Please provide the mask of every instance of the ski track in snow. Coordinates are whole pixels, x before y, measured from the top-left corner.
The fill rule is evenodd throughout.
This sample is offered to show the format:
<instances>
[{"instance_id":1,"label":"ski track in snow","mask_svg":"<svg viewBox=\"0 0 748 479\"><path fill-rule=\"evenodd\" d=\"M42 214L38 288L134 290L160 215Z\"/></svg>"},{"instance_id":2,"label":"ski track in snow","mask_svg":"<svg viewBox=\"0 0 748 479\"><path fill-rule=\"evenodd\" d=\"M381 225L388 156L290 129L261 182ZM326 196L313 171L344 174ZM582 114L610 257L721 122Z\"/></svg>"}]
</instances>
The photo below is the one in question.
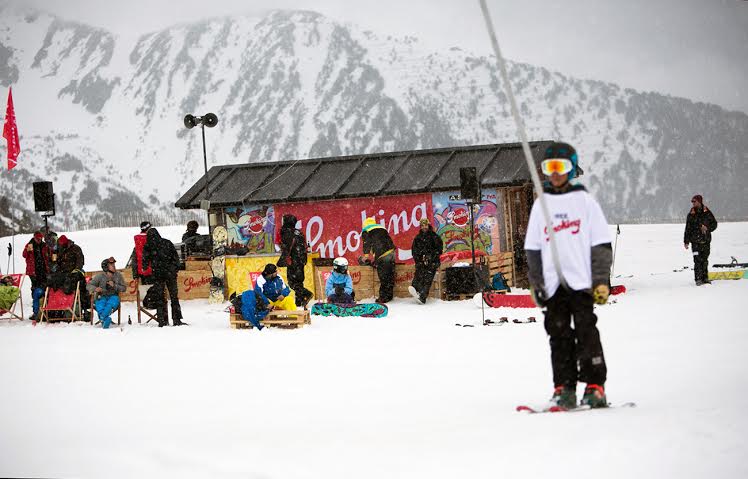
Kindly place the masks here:
<instances>
[{"instance_id":1,"label":"ski track in snow","mask_svg":"<svg viewBox=\"0 0 748 479\"><path fill-rule=\"evenodd\" d=\"M748 324L745 320L747 281L715 281L712 286L694 287L692 271L671 272L693 262L682 246L683 225L621 225L614 273L634 276L612 281L629 289L615 304L596 308L609 372L607 391L611 403L635 401L639 407L566 414L526 415L513 411L518 404L542 404L552 392L549 352L539 310L485 309L488 318L537 316L539 323L480 327L481 311L471 301L415 303L411 298L390 302L387 319L312 318L312 325L298 330L229 330L225 304L211 305L205 300L182 301L187 327L159 329L152 323L104 330L80 323L32 326L29 321L0 321L0 476L77 477L256 477L261 478L506 477L632 478L748 477L745 460L747 344ZM108 229L68 234L83 248L90 269L112 253L122 268L131 249L133 229ZM748 261L748 223L721 223L714 234L710 264L729 262L730 255ZM165 236L178 241L182 228L162 228ZM133 302L123 304L123 319L136 316ZM30 235L14 238L18 254ZM453 323L473 321L475 328L457 328ZM29 286L24 287L25 305L30 310ZM0 238L2 252L10 238ZM19 254L15 270L23 269Z\"/></svg>"}]
</instances>

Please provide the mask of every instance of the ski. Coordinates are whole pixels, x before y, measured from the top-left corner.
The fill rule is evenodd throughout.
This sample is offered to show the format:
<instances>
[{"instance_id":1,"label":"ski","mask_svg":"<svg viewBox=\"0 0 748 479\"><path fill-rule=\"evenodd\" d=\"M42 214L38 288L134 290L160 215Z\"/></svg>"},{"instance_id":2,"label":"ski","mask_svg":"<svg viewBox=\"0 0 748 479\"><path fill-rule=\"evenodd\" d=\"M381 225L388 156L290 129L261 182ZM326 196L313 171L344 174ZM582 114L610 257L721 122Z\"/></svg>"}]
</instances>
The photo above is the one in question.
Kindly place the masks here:
<instances>
[{"instance_id":1,"label":"ski","mask_svg":"<svg viewBox=\"0 0 748 479\"><path fill-rule=\"evenodd\" d=\"M569 413L596 410L601 410L621 408L631 408L636 407L636 403L632 402L627 402L618 404L610 403L605 408L592 408L587 405L580 405L574 408L568 409L560 406L540 407L536 407L525 405L520 405L516 407L516 412L524 412L530 414L555 413Z\"/></svg>"}]
</instances>

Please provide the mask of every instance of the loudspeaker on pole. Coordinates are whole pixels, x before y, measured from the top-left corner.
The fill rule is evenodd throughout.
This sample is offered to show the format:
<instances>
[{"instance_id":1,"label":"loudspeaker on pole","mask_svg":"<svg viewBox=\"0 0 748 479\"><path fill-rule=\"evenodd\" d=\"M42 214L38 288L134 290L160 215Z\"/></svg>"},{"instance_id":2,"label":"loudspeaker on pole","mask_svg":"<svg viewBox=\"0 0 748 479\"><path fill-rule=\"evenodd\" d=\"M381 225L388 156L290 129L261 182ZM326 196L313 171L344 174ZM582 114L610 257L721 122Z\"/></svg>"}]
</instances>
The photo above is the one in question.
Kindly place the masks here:
<instances>
[{"instance_id":1,"label":"loudspeaker on pole","mask_svg":"<svg viewBox=\"0 0 748 479\"><path fill-rule=\"evenodd\" d=\"M33 182L33 190L35 211L40 212L53 211L55 208L54 202L53 183L46 181L44 182Z\"/></svg>"},{"instance_id":2,"label":"loudspeaker on pole","mask_svg":"<svg viewBox=\"0 0 748 479\"><path fill-rule=\"evenodd\" d=\"M460 169L460 186L462 199L470 203L481 203L480 185L477 176L477 172L475 167L464 167Z\"/></svg>"}]
</instances>

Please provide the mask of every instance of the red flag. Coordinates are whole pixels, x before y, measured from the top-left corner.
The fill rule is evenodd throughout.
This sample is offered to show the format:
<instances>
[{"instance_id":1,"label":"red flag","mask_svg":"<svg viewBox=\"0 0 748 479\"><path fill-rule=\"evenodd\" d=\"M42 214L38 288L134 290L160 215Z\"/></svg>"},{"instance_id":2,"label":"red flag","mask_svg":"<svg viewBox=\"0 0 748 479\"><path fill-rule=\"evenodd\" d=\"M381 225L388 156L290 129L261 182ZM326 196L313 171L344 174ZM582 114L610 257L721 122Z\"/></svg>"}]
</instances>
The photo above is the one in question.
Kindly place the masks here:
<instances>
[{"instance_id":1,"label":"red flag","mask_svg":"<svg viewBox=\"0 0 748 479\"><path fill-rule=\"evenodd\" d=\"M12 97L12 91L10 88L8 97L4 128L3 129L3 137L7 140L8 160L8 170L10 170L17 165L17 158L20 152L20 145Z\"/></svg>"}]
</instances>

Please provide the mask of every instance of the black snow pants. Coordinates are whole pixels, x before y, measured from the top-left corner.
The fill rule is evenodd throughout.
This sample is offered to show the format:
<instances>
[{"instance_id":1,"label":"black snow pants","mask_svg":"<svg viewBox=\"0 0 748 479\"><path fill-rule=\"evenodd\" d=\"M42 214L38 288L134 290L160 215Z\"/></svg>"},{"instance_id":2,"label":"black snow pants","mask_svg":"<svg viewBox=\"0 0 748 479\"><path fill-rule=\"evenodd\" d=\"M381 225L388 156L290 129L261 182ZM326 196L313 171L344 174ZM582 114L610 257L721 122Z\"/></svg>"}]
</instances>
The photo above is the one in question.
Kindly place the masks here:
<instances>
[{"instance_id":1,"label":"black snow pants","mask_svg":"<svg viewBox=\"0 0 748 479\"><path fill-rule=\"evenodd\" d=\"M178 297L178 287L176 277L170 277L168 278L157 278L153 287L158 288L156 297L158 298L158 304L156 310L158 321L160 323L168 324L168 318L167 305L165 299L164 292L165 288L168 292L171 304L172 316L172 321L179 321L183 318Z\"/></svg>"},{"instance_id":2,"label":"black snow pants","mask_svg":"<svg viewBox=\"0 0 748 479\"><path fill-rule=\"evenodd\" d=\"M303 265L296 265L292 264L292 265L287 266L287 274L288 284L295 294L295 302L296 306L302 306L307 303L309 299L313 296L312 292L304 287L305 274Z\"/></svg>"},{"instance_id":3,"label":"black snow pants","mask_svg":"<svg viewBox=\"0 0 748 479\"><path fill-rule=\"evenodd\" d=\"M431 286L436 272L438 268L438 265L434 265L430 263L415 263L415 272L413 280L411 284L416 291L424 298L428 297Z\"/></svg>"},{"instance_id":4,"label":"black snow pants","mask_svg":"<svg viewBox=\"0 0 748 479\"><path fill-rule=\"evenodd\" d=\"M694 274L696 284L701 284L708 281L708 259L710 252L710 243L692 243L692 251L694 263Z\"/></svg>"},{"instance_id":5,"label":"black snow pants","mask_svg":"<svg viewBox=\"0 0 748 479\"><path fill-rule=\"evenodd\" d=\"M379 295L377 301L383 303L389 302L393 299L393 295L395 276L395 254L390 254L379 258L376 262L376 267L378 278L380 282Z\"/></svg>"},{"instance_id":6,"label":"black snow pants","mask_svg":"<svg viewBox=\"0 0 748 479\"><path fill-rule=\"evenodd\" d=\"M554 386L564 386L575 387L578 380L590 384L604 385L607 373L599 332L596 326L597 318L593 311L593 296L587 291L568 291L560 286L552 298L548 301L544 324L546 331L550 337L551 356ZM574 324L572 329L572 316Z\"/></svg>"}]
</instances>

